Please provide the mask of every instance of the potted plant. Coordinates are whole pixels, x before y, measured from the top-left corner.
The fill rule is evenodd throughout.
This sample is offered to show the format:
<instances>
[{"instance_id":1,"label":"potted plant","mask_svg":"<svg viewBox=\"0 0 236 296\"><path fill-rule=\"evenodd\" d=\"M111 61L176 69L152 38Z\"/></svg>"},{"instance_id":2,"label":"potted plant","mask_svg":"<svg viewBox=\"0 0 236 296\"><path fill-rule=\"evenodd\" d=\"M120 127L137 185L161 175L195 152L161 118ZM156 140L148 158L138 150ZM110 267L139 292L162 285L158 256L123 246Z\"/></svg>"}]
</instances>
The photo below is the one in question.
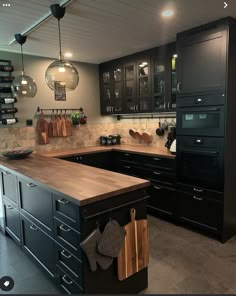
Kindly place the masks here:
<instances>
[{"instance_id":1,"label":"potted plant","mask_svg":"<svg viewBox=\"0 0 236 296\"><path fill-rule=\"evenodd\" d=\"M72 112L70 116L72 121L73 126L74 125L78 125L80 122L81 112L79 111L76 111Z\"/></svg>"}]
</instances>

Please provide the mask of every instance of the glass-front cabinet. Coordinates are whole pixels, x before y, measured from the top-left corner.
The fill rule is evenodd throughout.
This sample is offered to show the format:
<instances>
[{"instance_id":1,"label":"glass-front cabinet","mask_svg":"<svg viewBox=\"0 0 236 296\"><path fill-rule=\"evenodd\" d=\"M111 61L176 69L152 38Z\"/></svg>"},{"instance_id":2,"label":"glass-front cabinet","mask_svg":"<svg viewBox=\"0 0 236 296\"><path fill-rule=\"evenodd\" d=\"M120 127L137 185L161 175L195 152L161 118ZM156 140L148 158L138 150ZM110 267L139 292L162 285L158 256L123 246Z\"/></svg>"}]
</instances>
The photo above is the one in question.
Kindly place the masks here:
<instances>
[{"instance_id":1,"label":"glass-front cabinet","mask_svg":"<svg viewBox=\"0 0 236 296\"><path fill-rule=\"evenodd\" d=\"M155 48L139 53L105 63L100 65L101 110L102 114L123 114L164 112L175 111L176 105L176 87L177 83L176 78L176 69L177 55L175 54L176 48L175 42L168 45Z\"/></svg>"},{"instance_id":2,"label":"glass-front cabinet","mask_svg":"<svg viewBox=\"0 0 236 296\"><path fill-rule=\"evenodd\" d=\"M101 103L101 108L102 114L118 114L122 113L123 109L123 100L122 83L123 73L122 66L113 66L109 68L111 69L106 69L99 73L102 77L101 83L100 88L101 86L101 94L102 98Z\"/></svg>"},{"instance_id":3,"label":"glass-front cabinet","mask_svg":"<svg viewBox=\"0 0 236 296\"><path fill-rule=\"evenodd\" d=\"M152 111L151 86L150 88L150 59L148 58L143 58L138 61L137 66L137 89L139 101L139 106L138 111L141 113L147 113Z\"/></svg>"},{"instance_id":4,"label":"glass-front cabinet","mask_svg":"<svg viewBox=\"0 0 236 296\"><path fill-rule=\"evenodd\" d=\"M166 99L167 95L166 90L166 82L167 78L166 67L166 61L164 58L160 57L154 57L153 60L153 112L158 112L164 110L166 107Z\"/></svg>"}]
</instances>

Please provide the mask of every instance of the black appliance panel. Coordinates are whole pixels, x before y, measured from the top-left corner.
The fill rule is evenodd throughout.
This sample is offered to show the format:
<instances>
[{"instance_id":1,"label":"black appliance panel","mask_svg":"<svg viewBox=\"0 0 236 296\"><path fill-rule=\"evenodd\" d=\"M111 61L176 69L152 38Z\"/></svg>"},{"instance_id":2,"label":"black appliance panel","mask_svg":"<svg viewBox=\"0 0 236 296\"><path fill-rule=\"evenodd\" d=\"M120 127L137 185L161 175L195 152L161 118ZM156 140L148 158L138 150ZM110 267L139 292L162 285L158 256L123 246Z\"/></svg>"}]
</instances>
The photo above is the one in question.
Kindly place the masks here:
<instances>
[{"instance_id":1,"label":"black appliance panel","mask_svg":"<svg viewBox=\"0 0 236 296\"><path fill-rule=\"evenodd\" d=\"M223 179L224 165L224 153L223 151L224 139L219 138L193 137L184 137L178 136L177 155L177 178L178 182L194 185L198 187L208 188L221 191L223 190L224 183Z\"/></svg>"},{"instance_id":2,"label":"black appliance panel","mask_svg":"<svg viewBox=\"0 0 236 296\"><path fill-rule=\"evenodd\" d=\"M209 136L213 136L224 137L224 106L218 106L216 107L211 107L183 108L179 108L177 112L177 135L188 135Z\"/></svg>"}]
</instances>

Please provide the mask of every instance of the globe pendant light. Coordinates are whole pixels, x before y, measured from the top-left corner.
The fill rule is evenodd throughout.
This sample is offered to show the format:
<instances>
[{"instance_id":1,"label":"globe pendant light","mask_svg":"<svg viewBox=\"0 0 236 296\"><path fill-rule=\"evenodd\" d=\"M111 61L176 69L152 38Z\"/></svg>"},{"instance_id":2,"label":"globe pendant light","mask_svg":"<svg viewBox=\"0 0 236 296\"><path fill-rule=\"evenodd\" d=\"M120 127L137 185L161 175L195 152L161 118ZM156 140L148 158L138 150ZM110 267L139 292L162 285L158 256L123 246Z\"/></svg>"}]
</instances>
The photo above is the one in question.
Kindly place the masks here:
<instances>
[{"instance_id":1,"label":"globe pendant light","mask_svg":"<svg viewBox=\"0 0 236 296\"><path fill-rule=\"evenodd\" d=\"M22 67L22 71L20 76L16 76L11 85L11 88L14 96L19 98L24 97L33 97L36 95L37 91L37 86L34 80L30 77L26 75L25 76L24 67L23 53L22 44L24 44L26 42L27 36L23 36L20 34L15 34L15 38L17 42L21 45L21 53Z\"/></svg>"},{"instance_id":2,"label":"globe pendant light","mask_svg":"<svg viewBox=\"0 0 236 296\"><path fill-rule=\"evenodd\" d=\"M58 84L65 86L66 91L67 90L74 90L77 86L79 82L79 75L77 69L68 61L64 60L64 58L61 51L61 40L60 23L60 19L64 17L65 11L65 7L62 7L58 4L54 4L50 6L50 8L53 16L58 19L59 44L59 60L57 60L50 64L46 71L45 75L45 79L48 86L53 90L55 89L55 85Z\"/></svg>"}]
</instances>

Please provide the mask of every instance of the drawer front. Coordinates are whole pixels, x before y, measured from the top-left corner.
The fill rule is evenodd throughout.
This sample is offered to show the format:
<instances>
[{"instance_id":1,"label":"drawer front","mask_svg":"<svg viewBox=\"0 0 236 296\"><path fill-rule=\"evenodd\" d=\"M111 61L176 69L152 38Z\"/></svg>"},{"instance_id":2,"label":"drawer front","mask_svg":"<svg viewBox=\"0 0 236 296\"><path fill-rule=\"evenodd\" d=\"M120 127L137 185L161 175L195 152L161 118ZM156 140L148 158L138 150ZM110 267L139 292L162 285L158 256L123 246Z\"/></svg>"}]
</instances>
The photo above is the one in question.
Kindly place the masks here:
<instances>
[{"instance_id":1,"label":"drawer front","mask_svg":"<svg viewBox=\"0 0 236 296\"><path fill-rule=\"evenodd\" d=\"M53 226L52 204L52 200L51 193L39 187L33 183L24 181L25 180L19 180L19 184L20 200L21 207L26 213L31 215L34 218L38 220L41 225L40 226L44 227L48 230L52 230Z\"/></svg>"},{"instance_id":2,"label":"drawer front","mask_svg":"<svg viewBox=\"0 0 236 296\"><path fill-rule=\"evenodd\" d=\"M121 160L129 162L135 164L139 163L139 155L137 154L135 154L127 152L115 152L115 156L118 161Z\"/></svg>"},{"instance_id":3,"label":"drawer front","mask_svg":"<svg viewBox=\"0 0 236 296\"><path fill-rule=\"evenodd\" d=\"M2 181L3 189L2 187L3 195L7 197L11 200L17 205L18 205L17 187L17 183L16 176L7 171L2 171Z\"/></svg>"},{"instance_id":4,"label":"drawer front","mask_svg":"<svg viewBox=\"0 0 236 296\"><path fill-rule=\"evenodd\" d=\"M224 195L224 193L222 192L214 191L199 187L195 186L186 185L181 183L177 184L177 190L180 191L192 194L193 195L197 195L201 197L206 197L212 199L219 200L223 201Z\"/></svg>"},{"instance_id":5,"label":"drawer front","mask_svg":"<svg viewBox=\"0 0 236 296\"><path fill-rule=\"evenodd\" d=\"M55 244L56 250L56 264L64 271L75 281L81 286L82 286L82 262L79 260L64 248L58 244L57 243Z\"/></svg>"},{"instance_id":6,"label":"drawer front","mask_svg":"<svg viewBox=\"0 0 236 296\"><path fill-rule=\"evenodd\" d=\"M117 167L117 172L126 174L131 176L138 177L142 178L143 176L144 178L142 169L136 166L131 163L124 161L119 161L117 164L116 169Z\"/></svg>"},{"instance_id":7,"label":"drawer front","mask_svg":"<svg viewBox=\"0 0 236 296\"><path fill-rule=\"evenodd\" d=\"M155 169L151 169L145 170L145 172L146 178L147 178L154 181L163 182L172 184L175 183L176 179L176 176L165 171L161 170L157 168Z\"/></svg>"},{"instance_id":8,"label":"drawer front","mask_svg":"<svg viewBox=\"0 0 236 296\"><path fill-rule=\"evenodd\" d=\"M176 164L175 159L170 159L166 158L158 157L142 156L143 159L140 159L140 162L145 165L143 166L150 167L161 168L168 171L169 170L174 171L176 166Z\"/></svg>"},{"instance_id":9,"label":"drawer front","mask_svg":"<svg viewBox=\"0 0 236 296\"><path fill-rule=\"evenodd\" d=\"M44 269L52 275L54 275L55 269L55 264L54 245L54 241L46 234L33 223L21 214L22 236L22 242L24 249L36 259Z\"/></svg>"},{"instance_id":10,"label":"drawer front","mask_svg":"<svg viewBox=\"0 0 236 296\"><path fill-rule=\"evenodd\" d=\"M19 243L20 243L21 234L20 227L20 215L18 210L10 204L5 201L4 202L4 206L5 220L5 224L7 232Z\"/></svg>"},{"instance_id":11,"label":"drawer front","mask_svg":"<svg viewBox=\"0 0 236 296\"><path fill-rule=\"evenodd\" d=\"M58 267L57 266L56 275L57 283L67 292L65 293L72 294L81 294L82 292L82 291L81 287L78 286L74 280L72 280L70 276Z\"/></svg>"},{"instance_id":12,"label":"drawer front","mask_svg":"<svg viewBox=\"0 0 236 296\"><path fill-rule=\"evenodd\" d=\"M177 107L184 107L197 106L195 107L204 106L211 106L224 105L225 103L225 96L221 94L215 94L211 95L202 95L183 97L177 97Z\"/></svg>"},{"instance_id":13,"label":"drawer front","mask_svg":"<svg viewBox=\"0 0 236 296\"><path fill-rule=\"evenodd\" d=\"M53 206L54 216L66 223L73 228L79 230L79 207L75 204L62 197L52 194L53 198Z\"/></svg>"},{"instance_id":14,"label":"drawer front","mask_svg":"<svg viewBox=\"0 0 236 296\"><path fill-rule=\"evenodd\" d=\"M213 232L219 232L222 223L223 215L223 207L221 203L205 198L207 197L202 197L181 192L177 192L178 202L178 215L181 220L189 224L193 224L195 226L206 229Z\"/></svg>"},{"instance_id":15,"label":"drawer front","mask_svg":"<svg viewBox=\"0 0 236 296\"><path fill-rule=\"evenodd\" d=\"M78 258L81 259L80 237L80 233L74 229L72 228L67 224L63 222L56 218L54 218L54 232L55 238L58 242L60 244L67 249L74 255Z\"/></svg>"},{"instance_id":16,"label":"drawer front","mask_svg":"<svg viewBox=\"0 0 236 296\"><path fill-rule=\"evenodd\" d=\"M156 210L157 213L161 215L173 216L175 214L177 205L176 202L177 201L176 196L176 192L175 188L170 186L168 187L155 183L153 183L150 187L149 191L150 195L150 197L148 200L148 208L151 209Z\"/></svg>"}]
</instances>

